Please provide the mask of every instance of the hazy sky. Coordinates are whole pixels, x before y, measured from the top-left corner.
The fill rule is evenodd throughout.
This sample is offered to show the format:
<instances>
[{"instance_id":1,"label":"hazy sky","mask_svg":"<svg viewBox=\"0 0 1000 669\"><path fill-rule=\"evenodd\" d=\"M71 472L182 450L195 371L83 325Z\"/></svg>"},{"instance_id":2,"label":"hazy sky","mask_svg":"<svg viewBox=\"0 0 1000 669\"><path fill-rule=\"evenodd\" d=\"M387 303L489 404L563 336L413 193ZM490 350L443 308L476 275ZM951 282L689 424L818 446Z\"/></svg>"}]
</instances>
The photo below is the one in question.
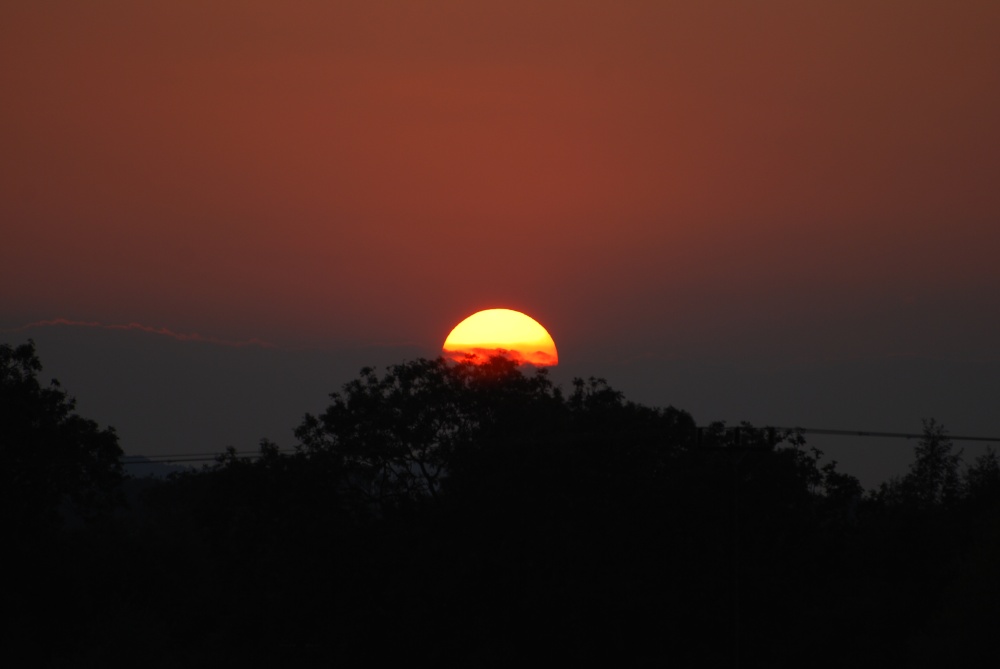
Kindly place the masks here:
<instances>
[{"instance_id":1,"label":"hazy sky","mask_svg":"<svg viewBox=\"0 0 1000 669\"><path fill-rule=\"evenodd\" d=\"M552 331L563 361L581 374L641 363L788 366L859 360L928 359L966 364L1000 361L1000 38L1000 4L994 0L570 1L328 1L36 0L0 6L0 210L5 254L0 269L0 329L51 318L146 325L226 340L264 339L285 346L324 348L398 344L434 355L451 326L477 309L502 306L527 311Z\"/></svg>"}]
</instances>

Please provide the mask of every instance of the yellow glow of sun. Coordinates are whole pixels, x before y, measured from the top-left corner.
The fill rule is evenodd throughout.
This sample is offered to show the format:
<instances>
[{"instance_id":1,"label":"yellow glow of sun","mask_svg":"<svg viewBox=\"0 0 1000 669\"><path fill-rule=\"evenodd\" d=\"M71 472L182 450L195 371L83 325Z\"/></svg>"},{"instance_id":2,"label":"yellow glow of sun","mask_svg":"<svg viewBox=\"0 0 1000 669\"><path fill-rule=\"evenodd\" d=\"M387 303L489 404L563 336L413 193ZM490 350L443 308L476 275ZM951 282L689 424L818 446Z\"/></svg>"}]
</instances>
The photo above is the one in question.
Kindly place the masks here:
<instances>
[{"instance_id":1,"label":"yellow glow of sun","mask_svg":"<svg viewBox=\"0 0 1000 669\"><path fill-rule=\"evenodd\" d=\"M558 355L554 341L545 328L532 318L520 312L508 309L488 309L473 314L457 325L448 336L443 347L443 356L459 361L470 359L479 364L485 363L491 356L500 355L519 363L528 363L538 366L553 366L558 364Z\"/></svg>"}]
</instances>

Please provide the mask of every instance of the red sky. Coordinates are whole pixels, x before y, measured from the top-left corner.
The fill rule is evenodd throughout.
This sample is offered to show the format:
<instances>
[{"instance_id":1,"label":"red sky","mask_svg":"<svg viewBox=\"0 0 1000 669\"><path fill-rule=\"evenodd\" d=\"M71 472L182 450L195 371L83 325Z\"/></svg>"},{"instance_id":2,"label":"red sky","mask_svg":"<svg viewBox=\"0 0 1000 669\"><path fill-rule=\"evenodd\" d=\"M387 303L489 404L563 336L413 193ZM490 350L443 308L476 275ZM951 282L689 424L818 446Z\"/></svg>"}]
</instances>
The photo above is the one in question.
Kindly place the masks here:
<instances>
[{"instance_id":1,"label":"red sky","mask_svg":"<svg viewBox=\"0 0 1000 669\"><path fill-rule=\"evenodd\" d=\"M564 359L576 350L623 356L776 356L792 359L863 355L914 355L1000 358L1000 264L1000 4L992 0L851 0L573 2L159 0L35 1L0 7L0 205L4 258L0 268L0 327L56 318L144 325L224 339L332 345L385 342L437 346L455 323L480 308L509 307L529 313L550 329Z\"/></svg>"}]
</instances>

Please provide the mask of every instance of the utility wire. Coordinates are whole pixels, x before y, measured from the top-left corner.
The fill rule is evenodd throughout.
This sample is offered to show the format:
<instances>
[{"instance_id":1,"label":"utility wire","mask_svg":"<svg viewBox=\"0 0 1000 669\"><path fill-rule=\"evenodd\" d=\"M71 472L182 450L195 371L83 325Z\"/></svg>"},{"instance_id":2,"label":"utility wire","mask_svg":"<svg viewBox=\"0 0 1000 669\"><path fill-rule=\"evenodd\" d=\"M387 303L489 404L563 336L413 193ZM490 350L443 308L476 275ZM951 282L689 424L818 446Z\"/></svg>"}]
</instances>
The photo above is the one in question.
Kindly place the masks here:
<instances>
[{"instance_id":1,"label":"utility wire","mask_svg":"<svg viewBox=\"0 0 1000 669\"><path fill-rule=\"evenodd\" d=\"M259 458L262 454L258 451L235 451L216 454L198 453L163 455L127 455L120 458L124 466L150 464L167 464L185 462L209 462L216 461L231 454L241 458ZM290 454L298 451L294 448L275 449L277 453Z\"/></svg>"},{"instance_id":2,"label":"utility wire","mask_svg":"<svg viewBox=\"0 0 1000 669\"><path fill-rule=\"evenodd\" d=\"M920 439L925 438L923 434L850 430L844 430L813 428L791 428L775 427L776 430L785 430L807 434L817 434L843 436ZM945 434L941 436L946 440L957 441L1000 442L1000 437L957 436L955 435Z\"/></svg>"},{"instance_id":3,"label":"utility wire","mask_svg":"<svg viewBox=\"0 0 1000 669\"><path fill-rule=\"evenodd\" d=\"M126 466L134 466L146 464L170 464L196 462L214 462L227 455L250 459L259 458L262 454L258 451L235 451L230 453L218 454L195 453L168 455L131 455L122 457L122 464ZM775 427L767 426L762 428L752 427L753 430L773 430L822 435L860 437L922 439L926 435L915 433L885 432L876 431L791 427ZM945 434L945 438L952 441L968 441L1000 443L1000 437L990 437L951 435ZM296 448L278 448L276 452L286 454L298 452ZM739 426L725 426L725 431L746 429Z\"/></svg>"}]
</instances>

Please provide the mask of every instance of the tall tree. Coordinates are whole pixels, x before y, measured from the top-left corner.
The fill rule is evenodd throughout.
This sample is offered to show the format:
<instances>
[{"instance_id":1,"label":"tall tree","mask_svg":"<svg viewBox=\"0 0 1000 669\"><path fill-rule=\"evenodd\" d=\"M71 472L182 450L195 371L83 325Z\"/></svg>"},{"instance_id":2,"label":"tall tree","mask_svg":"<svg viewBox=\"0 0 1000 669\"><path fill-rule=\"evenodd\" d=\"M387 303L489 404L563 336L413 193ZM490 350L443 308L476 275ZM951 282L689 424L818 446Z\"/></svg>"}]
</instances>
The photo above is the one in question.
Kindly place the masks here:
<instances>
[{"instance_id":1,"label":"tall tree","mask_svg":"<svg viewBox=\"0 0 1000 669\"><path fill-rule=\"evenodd\" d=\"M343 391L331 394L332 403L321 416L307 415L295 433L308 455L334 457L346 480L347 491L379 506L407 499L437 496L457 450L470 444L473 437L489 425L505 425L512 419L525 419L534 399L552 397L557 392L542 371L534 376L523 376L514 362L498 357L483 365L468 363L455 364L441 358L434 360L421 359L392 366L381 377L371 368L362 369L360 378L345 384Z\"/></svg>"},{"instance_id":2,"label":"tall tree","mask_svg":"<svg viewBox=\"0 0 1000 669\"><path fill-rule=\"evenodd\" d=\"M70 509L86 520L110 506L122 477L121 451L114 428L101 429L94 421L79 416L75 411L75 401L64 392L56 379L44 387L37 378L42 368L33 340L16 348L6 344L0 345L0 514L5 528L20 536L57 525L62 517L61 510Z\"/></svg>"},{"instance_id":3,"label":"tall tree","mask_svg":"<svg viewBox=\"0 0 1000 669\"><path fill-rule=\"evenodd\" d=\"M952 443L944 427L932 418L923 420L923 437L918 443L915 450L916 458L902 482L902 490L904 497L918 507L926 508L953 501L960 494L961 484L959 470L962 452L954 452Z\"/></svg>"}]
</instances>

